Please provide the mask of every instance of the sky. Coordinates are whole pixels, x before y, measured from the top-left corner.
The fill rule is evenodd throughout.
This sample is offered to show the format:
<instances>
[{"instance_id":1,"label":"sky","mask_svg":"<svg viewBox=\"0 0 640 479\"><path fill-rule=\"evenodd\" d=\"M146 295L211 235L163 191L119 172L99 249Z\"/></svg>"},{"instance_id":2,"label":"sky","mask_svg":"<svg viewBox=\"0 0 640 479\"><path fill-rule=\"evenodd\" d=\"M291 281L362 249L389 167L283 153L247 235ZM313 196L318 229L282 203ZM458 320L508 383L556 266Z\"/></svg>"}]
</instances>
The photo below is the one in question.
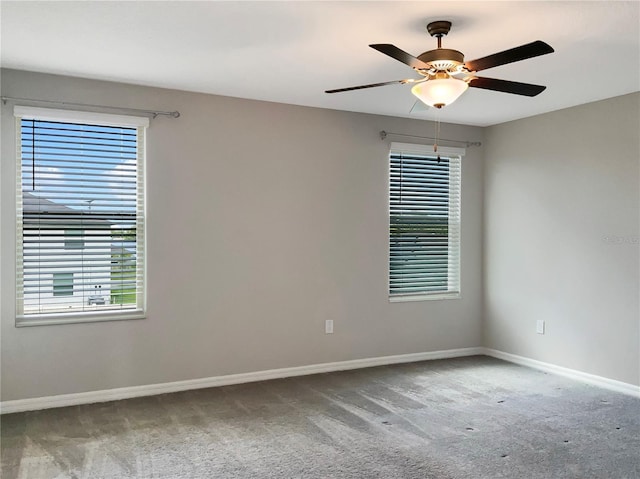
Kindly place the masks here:
<instances>
[{"instance_id":1,"label":"sky","mask_svg":"<svg viewBox=\"0 0 640 479\"><path fill-rule=\"evenodd\" d=\"M61 123L22 119L22 190L75 209L97 211L136 211L136 128L129 128Z\"/></svg>"}]
</instances>

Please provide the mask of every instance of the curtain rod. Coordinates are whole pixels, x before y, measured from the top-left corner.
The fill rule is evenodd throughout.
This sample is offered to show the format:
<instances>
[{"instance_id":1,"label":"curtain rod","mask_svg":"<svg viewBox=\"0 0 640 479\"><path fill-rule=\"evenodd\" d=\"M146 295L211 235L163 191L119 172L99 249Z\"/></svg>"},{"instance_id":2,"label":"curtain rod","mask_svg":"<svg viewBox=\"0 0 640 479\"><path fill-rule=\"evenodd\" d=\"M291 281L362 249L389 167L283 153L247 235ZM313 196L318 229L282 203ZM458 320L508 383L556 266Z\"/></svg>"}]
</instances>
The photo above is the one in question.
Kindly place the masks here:
<instances>
[{"instance_id":1,"label":"curtain rod","mask_svg":"<svg viewBox=\"0 0 640 479\"><path fill-rule=\"evenodd\" d=\"M380 131L380 136L383 141L389 135L393 136L413 138L431 140L450 142L464 144L466 147L481 146L481 142L475 142L459 140L455 140L422 136L403 134L384 131Z\"/></svg>"},{"instance_id":2,"label":"curtain rod","mask_svg":"<svg viewBox=\"0 0 640 479\"><path fill-rule=\"evenodd\" d=\"M154 118L158 116L166 116L174 118L180 117L180 113L176 111L171 112L122 107L115 107L103 105L99 105L69 102L34 99L12 97L2 96L1 99L4 105L9 101L23 101L37 103L42 103L62 105L68 106L83 107L106 109L117 111L142 113L150 115Z\"/></svg>"}]
</instances>

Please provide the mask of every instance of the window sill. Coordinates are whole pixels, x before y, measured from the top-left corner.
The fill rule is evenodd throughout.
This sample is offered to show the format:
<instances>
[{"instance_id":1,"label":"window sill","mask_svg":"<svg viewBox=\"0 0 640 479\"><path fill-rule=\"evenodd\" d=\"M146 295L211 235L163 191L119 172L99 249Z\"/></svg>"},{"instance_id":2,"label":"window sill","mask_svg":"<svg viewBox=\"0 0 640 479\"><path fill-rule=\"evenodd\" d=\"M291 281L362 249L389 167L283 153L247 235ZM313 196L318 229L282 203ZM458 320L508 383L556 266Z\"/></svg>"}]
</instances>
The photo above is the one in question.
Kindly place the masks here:
<instances>
[{"instance_id":1,"label":"window sill","mask_svg":"<svg viewBox=\"0 0 640 479\"><path fill-rule=\"evenodd\" d=\"M424 301L441 300L445 300L460 299L462 295L458 292L454 293L443 293L431 294L409 295L389 296L389 303L403 302Z\"/></svg>"},{"instance_id":2,"label":"window sill","mask_svg":"<svg viewBox=\"0 0 640 479\"><path fill-rule=\"evenodd\" d=\"M124 312L123 311L113 312L109 311L103 312L79 313L67 314L63 313L59 314L48 314L21 316L16 316L15 327L25 327L83 323L146 319L146 312L141 310L133 310Z\"/></svg>"}]
</instances>

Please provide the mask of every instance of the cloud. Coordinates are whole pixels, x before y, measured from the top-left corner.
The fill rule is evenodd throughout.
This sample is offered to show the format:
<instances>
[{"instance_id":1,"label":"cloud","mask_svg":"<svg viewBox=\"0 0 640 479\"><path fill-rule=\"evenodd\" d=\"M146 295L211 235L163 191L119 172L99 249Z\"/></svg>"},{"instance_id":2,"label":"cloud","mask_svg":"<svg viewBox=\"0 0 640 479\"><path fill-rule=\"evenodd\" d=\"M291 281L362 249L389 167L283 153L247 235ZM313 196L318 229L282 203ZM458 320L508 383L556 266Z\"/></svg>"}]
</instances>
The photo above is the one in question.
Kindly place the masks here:
<instances>
[{"instance_id":1,"label":"cloud","mask_svg":"<svg viewBox=\"0 0 640 479\"><path fill-rule=\"evenodd\" d=\"M59 167L35 165L35 169L36 175L36 179L40 178L51 179L63 179L64 176ZM30 168L23 169L22 178L31 180L33 176L32 174L33 170Z\"/></svg>"},{"instance_id":2,"label":"cloud","mask_svg":"<svg viewBox=\"0 0 640 479\"><path fill-rule=\"evenodd\" d=\"M106 174L113 175L122 175L129 174L135 172L137 160L135 159L127 159L122 163L118 165Z\"/></svg>"},{"instance_id":3,"label":"cloud","mask_svg":"<svg viewBox=\"0 0 640 479\"><path fill-rule=\"evenodd\" d=\"M131 175L136 172L137 159L127 159L122 163L111 169L106 171L105 174L109 177ZM123 184L115 181L111 181L106 184L111 188L113 188L112 194L115 199L131 199L131 193L127 194L120 193L123 191L117 188ZM131 177L129 181L134 180Z\"/></svg>"}]
</instances>

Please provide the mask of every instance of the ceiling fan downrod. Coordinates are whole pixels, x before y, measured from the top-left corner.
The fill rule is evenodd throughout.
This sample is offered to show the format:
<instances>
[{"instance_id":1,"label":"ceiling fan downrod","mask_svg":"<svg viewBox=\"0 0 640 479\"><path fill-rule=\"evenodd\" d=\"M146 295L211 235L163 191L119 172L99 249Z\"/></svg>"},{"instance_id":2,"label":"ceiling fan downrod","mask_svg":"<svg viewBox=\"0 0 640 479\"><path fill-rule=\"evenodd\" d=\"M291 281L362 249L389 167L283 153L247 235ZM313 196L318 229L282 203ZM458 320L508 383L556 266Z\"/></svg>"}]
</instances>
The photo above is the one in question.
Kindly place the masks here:
<instances>
[{"instance_id":1,"label":"ceiling fan downrod","mask_svg":"<svg viewBox=\"0 0 640 479\"><path fill-rule=\"evenodd\" d=\"M448 21L436 21L428 24L427 29L429 34L437 39L437 49L430 50L422 53L417 58L424 63L429 65L430 68L439 71L452 71L464 64L464 56L460 51L444 48L442 48L442 37L446 36L449 32L452 24ZM425 69L418 69L419 73L426 74L433 73Z\"/></svg>"}]
</instances>

